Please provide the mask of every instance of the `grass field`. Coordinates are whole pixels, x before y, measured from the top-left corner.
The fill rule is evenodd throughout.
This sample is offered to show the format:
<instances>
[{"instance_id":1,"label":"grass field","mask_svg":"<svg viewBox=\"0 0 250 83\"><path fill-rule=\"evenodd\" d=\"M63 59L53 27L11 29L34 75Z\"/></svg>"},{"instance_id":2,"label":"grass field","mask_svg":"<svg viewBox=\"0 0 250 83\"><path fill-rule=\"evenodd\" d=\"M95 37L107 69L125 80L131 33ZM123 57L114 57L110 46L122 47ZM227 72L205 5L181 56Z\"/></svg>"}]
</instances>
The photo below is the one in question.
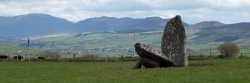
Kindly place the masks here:
<instances>
[{"instance_id":1,"label":"grass field","mask_svg":"<svg viewBox=\"0 0 250 83\"><path fill-rule=\"evenodd\" d=\"M132 70L131 67L135 62L12 62L4 61L0 62L0 82L3 83L209 83L207 82L214 83L246 83L250 81L250 74L249 76L250 70L250 59L218 59L216 60L202 60L190 61L189 64L205 64L209 63L214 65L206 66L198 66L182 67L176 68L178 67L164 68L144 69L140 69Z\"/></svg>"}]
</instances>

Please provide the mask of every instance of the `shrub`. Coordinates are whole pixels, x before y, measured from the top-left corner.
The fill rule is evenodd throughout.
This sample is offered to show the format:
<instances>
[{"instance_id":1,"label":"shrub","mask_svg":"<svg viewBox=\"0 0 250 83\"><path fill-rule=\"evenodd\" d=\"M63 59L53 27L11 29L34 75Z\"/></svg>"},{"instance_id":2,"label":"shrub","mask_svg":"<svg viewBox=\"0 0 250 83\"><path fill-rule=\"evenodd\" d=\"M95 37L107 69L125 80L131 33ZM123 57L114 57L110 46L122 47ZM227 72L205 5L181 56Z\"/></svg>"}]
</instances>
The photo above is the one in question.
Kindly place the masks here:
<instances>
[{"instance_id":1,"label":"shrub","mask_svg":"<svg viewBox=\"0 0 250 83\"><path fill-rule=\"evenodd\" d=\"M217 47L219 48L217 48L219 52L223 55L226 55L224 56L228 58L231 57L236 57L238 54L240 50L237 46L237 45L231 42L225 42L219 46Z\"/></svg>"}]
</instances>

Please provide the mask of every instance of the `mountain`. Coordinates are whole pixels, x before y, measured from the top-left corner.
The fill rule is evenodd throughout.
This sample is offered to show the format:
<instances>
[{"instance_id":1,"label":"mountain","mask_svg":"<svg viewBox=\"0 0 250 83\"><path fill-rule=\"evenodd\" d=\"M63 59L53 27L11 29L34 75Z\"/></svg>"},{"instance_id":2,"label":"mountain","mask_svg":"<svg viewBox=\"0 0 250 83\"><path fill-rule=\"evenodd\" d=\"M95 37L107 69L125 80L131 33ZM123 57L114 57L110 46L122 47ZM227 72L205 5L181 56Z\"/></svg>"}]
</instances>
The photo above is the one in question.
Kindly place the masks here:
<instances>
[{"instance_id":1,"label":"mountain","mask_svg":"<svg viewBox=\"0 0 250 83\"><path fill-rule=\"evenodd\" d=\"M104 17L91 18L84 20L78 22L72 26L73 30L73 32L90 32L105 31L112 31L121 29L127 27L132 27L132 26L137 23L135 23L131 22L134 20L131 18L125 18L117 19L119 18L110 17L102 16Z\"/></svg>"},{"instance_id":2,"label":"mountain","mask_svg":"<svg viewBox=\"0 0 250 83\"><path fill-rule=\"evenodd\" d=\"M133 29L142 30L160 30L164 29L164 28L166 24L170 19L163 19L159 17L149 17L141 19L126 18L122 18L108 17L105 16L101 17L91 18L81 21L78 22L71 27L73 28L72 31L75 32L90 32L107 31L112 31L129 30L135 30ZM188 25L187 23L183 22L183 23L185 26Z\"/></svg>"},{"instance_id":3,"label":"mountain","mask_svg":"<svg viewBox=\"0 0 250 83\"><path fill-rule=\"evenodd\" d=\"M198 23L185 27L187 28L189 28L202 29L208 27L215 26L219 26L224 25L226 24L216 21L206 21Z\"/></svg>"},{"instance_id":4,"label":"mountain","mask_svg":"<svg viewBox=\"0 0 250 83\"><path fill-rule=\"evenodd\" d=\"M100 17L90 18L80 21L76 23L73 23L65 19L60 18L56 17L46 14L36 13L32 13L34 14L28 14L10 17L1 17L0 15L0 36L10 38L20 38L35 37L40 38L40 36L55 35L66 33L79 34L77 33L86 32L93 32L114 31L135 31L133 30L141 31L160 30L164 29L165 25L169 20L170 19L165 19L158 17L150 17L138 19L131 18L127 17L125 18L105 17L107 16ZM189 25L183 21L183 25L185 26Z\"/></svg>"},{"instance_id":5,"label":"mountain","mask_svg":"<svg viewBox=\"0 0 250 83\"><path fill-rule=\"evenodd\" d=\"M17 38L30 36L43 35L53 34L62 32L66 30L68 30L69 26L73 25L73 23L65 19L59 18L47 14L43 14L35 13L34 14L30 14L22 15L11 17L0 17L0 36L4 37L13 38Z\"/></svg>"},{"instance_id":6,"label":"mountain","mask_svg":"<svg viewBox=\"0 0 250 83\"><path fill-rule=\"evenodd\" d=\"M212 42L227 41L236 41L242 39L250 39L250 22L246 23L248 22L243 22L241 23L229 24L218 26L213 26L204 28L199 31L200 32L195 33L195 35L199 35L192 40L195 40L200 42L204 42L204 43L208 42Z\"/></svg>"},{"instance_id":7,"label":"mountain","mask_svg":"<svg viewBox=\"0 0 250 83\"><path fill-rule=\"evenodd\" d=\"M195 37L198 35L195 35L195 34L205 28L209 27L220 26L224 25L226 24L216 21L206 21L202 22L190 25L185 27L186 31L186 34L189 40L190 39Z\"/></svg>"}]
</instances>

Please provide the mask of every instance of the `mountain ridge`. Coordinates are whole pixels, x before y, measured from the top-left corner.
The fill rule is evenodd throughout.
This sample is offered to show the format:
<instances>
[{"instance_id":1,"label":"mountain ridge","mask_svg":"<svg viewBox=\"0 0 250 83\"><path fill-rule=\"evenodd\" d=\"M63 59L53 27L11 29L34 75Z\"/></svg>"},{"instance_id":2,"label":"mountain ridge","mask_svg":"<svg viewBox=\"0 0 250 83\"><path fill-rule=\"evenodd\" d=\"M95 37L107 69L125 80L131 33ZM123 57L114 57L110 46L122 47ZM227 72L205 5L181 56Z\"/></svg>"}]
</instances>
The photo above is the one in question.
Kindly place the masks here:
<instances>
[{"instance_id":1,"label":"mountain ridge","mask_svg":"<svg viewBox=\"0 0 250 83\"><path fill-rule=\"evenodd\" d=\"M21 15L10 17L1 17L0 22L0 36L8 37L13 38L23 36L40 35L46 34L57 33L66 30L68 27L69 26L73 24L73 23L65 19L54 17L50 15L46 14L40 14L34 13L36 14L29 14Z\"/></svg>"},{"instance_id":2,"label":"mountain ridge","mask_svg":"<svg viewBox=\"0 0 250 83\"><path fill-rule=\"evenodd\" d=\"M205 28L219 26L227 25L221 22L215 21L204 21L202 22L201 22L187 26L186 26L185 30L186 28L186 34L189 40L190 39L191 39L197 36L196 34L195 36L195 34Z\"/></svg>"},{"instance_id":3,"label":"mountain ridge","mask_svg":"<svg viewBox=\"0 0 250 83\"><path fill-rule=\"evenodd\" d=\"M119 18L103 16L101 17L89 18L78 22L72 27L74 32L84 32L107 31L111 31L128 30L134 29L147 30L154 30L163 29L165 25L169 20L170 19L163 19L159 17L149 17L140 19L136 19L127 17L123 18ZM185 26L188 25L187 23L183 22L183 23Z\"/></svg>"},{"instance_id":4,"label":"mountain ridge","mask_svg":"<svg viewBox=\"0 0 250 83\"><path fill-rule=\"evenodd\" d=\"M156 30L163 29L165 25L169 20L170 19L165 19L158 17L151 17L136 19L127 17L123 18L110 17L104 16L85 19L76 23L74 23L62 18L60 18L46 14L38 13L34 13L30 14L27 14L10 17L4 17L0 16L0 36L11 38L20 38L49 35L62 34L68 33L69 34L77 34L83 32L95 32L110 31L131 30L136 29L140 31L149 30ZM187 23L183 22L184 26L188 25Z\"/></svg>"},{"instance_id":5,"label":"mountain ridge","mask_svg":"<svg viewBox=\"0 0 250 83\"><path fill-rule=\"evenodd\" d=\"M128 17L123 18L109 17L106 16L90 18L82 20L78 22L74 23L62 18L60 18L46 14L36 13L31 13L33 14L28 14L15 16L11 17L4 17L0 16L0 37L11 38L18 38L22 37L23 38L40 36L44 36L62 34L78 34L84 32L110 32L108 31L117 32L141 32L159 30L163 30L165 26L165 24L171 19L165 19L158 17L149 17L136 19ZM248 31L249 26L248 22L244 22L232 24L225 24L221 22L217 21L204 21L202 22L190 25L184 22L182 23L184 26L186 31L187 39L192 39L198 37L202 35L204 36L205 35L201 33L207 33L202 31L206 30L205 31L210 29L210 32L216 32L213 30L219 30L215 28L221 28L223 27L228 30L227 28L234 27L239 29L243 29L242 32L244 32ZM238 30L236 29L231 29L236 31ZM221 29L220 30L220 31L224 32Z\"/></svg>"}]
</instances>

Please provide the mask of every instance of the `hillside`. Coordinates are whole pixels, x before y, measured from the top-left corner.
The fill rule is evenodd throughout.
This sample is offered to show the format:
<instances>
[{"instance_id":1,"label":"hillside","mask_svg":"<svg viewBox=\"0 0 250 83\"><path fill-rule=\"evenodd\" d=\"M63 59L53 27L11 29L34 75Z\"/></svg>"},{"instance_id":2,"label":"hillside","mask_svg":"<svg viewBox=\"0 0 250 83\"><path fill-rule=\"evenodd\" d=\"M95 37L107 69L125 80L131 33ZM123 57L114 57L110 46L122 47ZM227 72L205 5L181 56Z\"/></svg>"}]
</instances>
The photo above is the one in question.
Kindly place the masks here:
<instances>
[{"instance_id":1,"label":"hillside","mask_svg":"<svg viewBox=\"0 0 250 83\"><path fill-rule=\"evenodd\" d=\"M199 35L194 35L198 32L203 30L202 29L209 27L219 26L226 25L222 23L217 21L205 21L203 22L202 22L191 25L185 27L186 31L186 36L187 34L188 39L191 39L197 36Z\"/></svg>"},{"instance_id":2,"label":"hillside","mask_svg":"<svg viewBox=\"0 0 250 83\"><path fill-rule=\"evenodd\" d=\"M208 27L201 29L202 30L194 34L197 35L199 35L192 40L195 40L201 42L212 42L229 41L236 41L240 39L245 39L250 38L250 23L238 23L234 24L230 24L219 26L214 26Z\"/></svg>"},{"instance_id":3,"label":"hillside","mask_svg":"<svg viewBox=\"0 0 250 83\"><path fill-rule=\"evenodd\" d=\"M59 33L64 31L68 29L73 23L65 19L59 18L45 14L40 14L36 13L34 14L30 14L22 15L11 17L0 17L0 36L10 38L17 38L31 36L35 36L52 34Z\"/></svg>"},{"instance_id":4,"label":"hillside","mask_svg":"<svg viewBox=\"0 0 250 83\"><path fill-rule=\"evenodd\" d=\"M84 33L80 34L56 37L42 38L34 40L30 40L30 49L34 49L34 48L42 50L50 50L59 52L60 54L77 53L77 55L86 54L95 54L103 56L107 55L114 56L129 55L133 55L134 51L133 47L134 41L134 34L135 36L135 42L139 42L147 44L157 49L158 50L160 50L161 36L162 38L163 31L159 30L159 31L140 32L132 33L120 33L108 32ZM199 35L196 37L191 39L187 39L187 45L188 53L197 54L197 55L201 53L206 54L208 55L211 51L213 56L214 55L218 55L217 46L223 43L223 41L214 41L217 39L205 39L208 38L213 37L213 35L208 35L204 38L200 38ZM243 36L239 39L232 42L236 43L240 48L242 53L250 55L250 52L247 50L250 50L250 38L244 38L244 36ZM18 46L23 48L27 49L27 40L22 40L24 41L19 41ZM17 50L12 49L12 51L16 52ZM0 49L5 49L4 47ZM13 45L16 46L18 45ZM37 53L39 52L34 52Z\"/></svg>"},{"instance_id":5,"label":"hillside","mask_svg":"<svg viewBox=\"0 0 250 83\"><path fill-rule=\"evenodd\" d=\"M85 54L95 54L116 56L125 55L132 55L134 51L133 52L133 48L134 40L133 39L134 33L117 33L101 32L97 32L99 33L84 34L86 35L79 36L73 35L58 37L44 38L35 40L31 40L30 44L31 48L35 48L46 49L55 50L59 51L63 53L68 52L72 53ZM154 31L152 32L145 32L137 33L136 36L136 42L142 42L148 44L149 44L154 47L159 47L159 43L160 38L159 34L163 33L158 31ZM23 41L19 43L20 48L21 47L26 47L27 43L27 41Z\"/></svg>"},{"instance_id":6,"label":"hillside","mask_svg":"<svg viewBox=\"0 0 250 83\"><path fill-rule=\"evenodd\" d=\"M36 53L34 54L39 53L45 50L41 49L35 48L29 48L29 49L26 47L20 47L16 45L12 45L0 44L0 54L13 54L18 55L16 54L22 55L26 55L24 54L28 52L31 53Z\"/></svg>"},{"instance_id":7,"label":"hillside","mask_svg":"<svg viewBox=\"0 0 250 83\"><path fill-rule=\"evenodd\" d=\"M79 35L73 35L58 37L45 38L34 40L31 41L31 47L34 48L47 49L61 51L63 53L67 52L81 54L96 54L104 56L105 55L115 56L128 55L132 55L134 51L133 44L134 46L134 34L135 36L135 42L139 42L147 44L157 49L158 50L160 50L161 39L162 37L163 31L151 31L149 32L140 32L133 34L135 33L117 33L105 32L91 33L87 33ZM217 46L223 43L223 41L212 41L213 39L205 41L201 41L199 40L204 40L198 37L197 38L189 39L187 41L187 45L188 53L197 54L197 55L203 52L203 54L207 54L208 55L211 51L213 55L220 54L217 50ZM241 38L233 42L235 43L239 46L241 50L244 54L249 54L250 56L250 52L248 52L248 49L250 49L250 45L249 44L250 38L246 39L245 38ZM20 48L21 47L26 47L27 43L27 41L23 41L19 43ZM240 41L241 42L236 42L236 41ZM210 36L209 34L208 37ZM243 39L245 40L240 40Z\"/></svg>"},{"instance_id":8,"label":"hillside","mask_svg":"<svg viewBox=\"0 0 250 83\"><path fill-rule=\"evenodd\" d=\"M166 23L169 19L163 19L159 17L151 17L138 19L130 18L101 17L91 18L74 23L67 21L67 20L44 14L28 14L12 17L0 17L0 44L9 46L4 46L0 48L0 50L5 50L9 52L15 52L19 50L23 50L27 48L27 37L31 37L30 49L49 50L58 51L62 53L66 53L90 54L111 55L115 56L126 55L132 55L134 52L133 45L135 42L139 42L147 44L160 50L161 37L163 33L163 29ZM195 24L189 25L184 22L182 23L185 27L187 38L187 48L189 53L214 52L214 54L218 53L216 49L218 45L219 45L225 41L231 41L237 44L242 49L241 52L250 54L249 49L250 51L250 23L246 22L231 24L226 24L216 21L205 21ZM64 35L60 35L60 32L67 32L72 34ZM24 40L14 39L12 38L25 37ZM43 35L42 37L32 37L37 35ZM13 46L13 50L5 47ZM44 37L44 35L49 35L49 36ZM14 48L21 48L17 50Z\"/></svg>"},{"instance_id":9,"label":"hillside","mask_svg":"<svg viewBox=\"0 0 250 83\"><path fill-rule=\"evenodd\" d=\"M17 46L19 42L19 40L9 38L1 37L0 35L0 44L10 45L14 45Z\"/></svg>"},{"instance_id":10,"label":"hillside","mask_svg":"<svg viewBox=\"0 0 250 83\"><path fill-rule=\"evenodd\" d=\"M58 37L46 38L35 40L34 44L34 48L35 47L57 49L72 52L84 54L82 53L94 53L104 55L108 54L115 55L119 55L123 54L128 55L132 55L134 51L133 52L134 34L135 36L135 42L139 42L148 44L153 47L154 47L159 50L160 50L160 42L163 32L162 30L158 30L154 31L141 32L131 33L109 32L93 32L89 33L89 32L68 36ZM204 21L206 22L201 22L196 24L190 25L186 27L187 43L188 52L193 53L198 53L204 52L206 53L213 52L213 55L218 54L219 54L216 48L225 41L231 41L235 43L242 49L241 52L250 54L246 51L250 48L250 37L249 39L250 34L246 32L250 31L249 27L250 23L223 24L223 23L215 21ZM190 35L194 35L195 36L190 36ZM22 46L22 44L18 45Z\"/></svg>"},{"instance_id":11,"label":"hillside","mask_svg":"<svg viewBox=\"0 0 250 83\"><path fill-rule=\"evenodd\" d=\"M0 15L0 37L15 38L39 37L44 36L51 35L72 34L76 34L84 32L92 32L113 31L119 31L124 30L121 32L130 32L135 30L139 31L143 31L162 30L167 22L169 21L169 19L165 19L158 17L150 17L137 19L126 17L128 18L124 18L106 17L107 16L84 19L83 20L76 23L73 23L65 19L53 16L46 14L35 13L31 14L28 14L10 17L1 17ZM189 25L183 21L183 25L185 26Z\"/></svg>"},{"instance_id":12,"label":"hillside","mask_svg":"<svg viewBox=\"0 0 250 83\"><path fill-rule=\"evenodd\" d=\"M149 17L140 19L128 18L118 18L110 17L102 16L104 17L91 18L78 22L75 24L73 26L72 32L78 33L81 32L92 32L109 31L127 31L136 29L138 31L142 31L159 30L163 30L166 24L169 20L170 19L163 19L159 17ZM183 22L183 25L185 26L189 25L187 23Z\"/></svg>"}]
</instances>

